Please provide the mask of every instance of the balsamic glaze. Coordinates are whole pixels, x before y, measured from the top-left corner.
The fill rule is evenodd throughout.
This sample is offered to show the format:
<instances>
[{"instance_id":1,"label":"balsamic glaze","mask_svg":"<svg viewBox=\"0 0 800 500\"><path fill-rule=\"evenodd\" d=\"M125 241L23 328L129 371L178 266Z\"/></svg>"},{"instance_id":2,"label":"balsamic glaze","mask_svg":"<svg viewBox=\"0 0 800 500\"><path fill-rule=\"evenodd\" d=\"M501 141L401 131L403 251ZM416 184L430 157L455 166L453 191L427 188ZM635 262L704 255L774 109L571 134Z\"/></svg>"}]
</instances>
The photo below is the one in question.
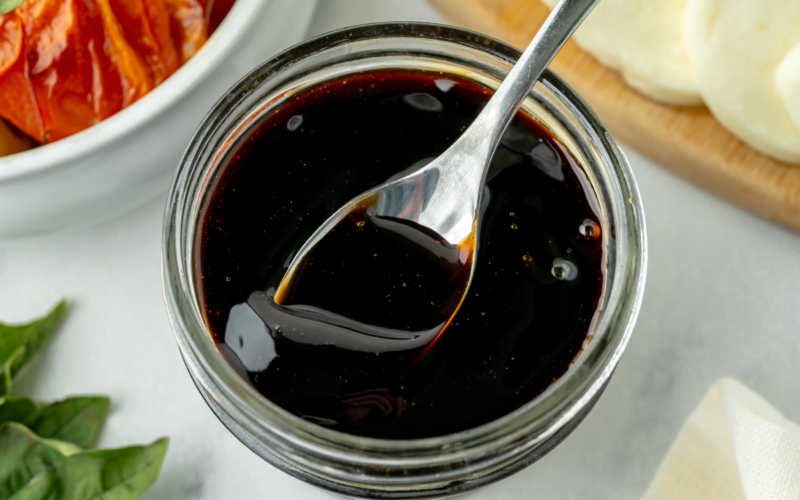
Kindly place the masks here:
<instances>
[{"instance_id":1,"label":"balsamic glaze","mask_svg":"<svg viewBox=\"0 0 800 500\"><path fill-rule=\"evenodd\" d=\"M533 399L566 370L586 341L602 289L602 252L599 223L580 181L582 173L564 147L533 119L520 111L504 136L490 169L478 235L475 275L464 301L448 326L448 308L461 301L463 276L469 272L471 249L447 246L411 223L374 217L363 211L352 214L325 237L277 305L274 294L292 258L314 231L344 203L415 164L443 152L475 118L492 93L487 88L451 75L385 69L340 78L296 96L269 117L229 159L204 206L196 256L199 293L210 331L228 362L266 397L301 418L351 434L394 439L424 438L465 430L501 417Z\"/></svg>"}]
</instances>

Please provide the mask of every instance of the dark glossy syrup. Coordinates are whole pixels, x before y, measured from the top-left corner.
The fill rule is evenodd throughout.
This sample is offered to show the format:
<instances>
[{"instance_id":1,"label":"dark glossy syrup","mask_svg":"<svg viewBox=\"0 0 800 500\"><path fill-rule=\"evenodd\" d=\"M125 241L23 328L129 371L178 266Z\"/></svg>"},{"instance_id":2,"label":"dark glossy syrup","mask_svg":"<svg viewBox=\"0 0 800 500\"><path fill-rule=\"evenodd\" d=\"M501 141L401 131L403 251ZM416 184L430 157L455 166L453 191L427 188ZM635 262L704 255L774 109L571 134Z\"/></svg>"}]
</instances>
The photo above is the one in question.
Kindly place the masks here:
<instances>
[{"instance_id":1,"label":"dark glossy syrup","mask_svg":"<svg viewBox=\"0 0 800 500\"><path fill-rule=\"evenodd\" d=\"M356 208L326 234L301 261L276 295L275 301L292 309L323 311L344 317L356 323L352 328L368 333L371 325L388 330L387 334L395 336L404 332L424 332L443 329L459 306L470 277L471 265L471 245L450 245L434 232L410 221L372 215L370 205ZM374 335L382 337L381 332L373 330Z\"/></svg>"},{"instance_id":2,"label":"dark glossy syrup","mask_svg":"<svg viewBox=\"0 0 800 500\"><path fill-rule=\"evenodd\" d=\"M196 256L200 297L210 330L229 363L271 401L307 420L352 434L393 439L422 438L461 431L495 420L527 403L565 372L584 344L602 291L602 253L599 223L579 179L580 171L563 147L529 116L519 113L507 131L492 163L479 230L475 275L460 309L440 336L435 334L445 320L446 300L461 300L455 281L467 268L459 258L459 248L432 248L426 235L402 239L403 228L381 231L381 224L397 223L355 214L335 237L305 270L302 282L278 306L272 298L295 253L331 214L351 199L422 160L439 155L469 125L491 95L484 87L449 75L404 71L378 71L340 78L298 96L268 118L238 151L214 182L213 192L204 209ZM354 332L360 322L386 327L386 334L366 335ZM352 271L339 273L337 261Z\"/></svg>"}]
</instances>

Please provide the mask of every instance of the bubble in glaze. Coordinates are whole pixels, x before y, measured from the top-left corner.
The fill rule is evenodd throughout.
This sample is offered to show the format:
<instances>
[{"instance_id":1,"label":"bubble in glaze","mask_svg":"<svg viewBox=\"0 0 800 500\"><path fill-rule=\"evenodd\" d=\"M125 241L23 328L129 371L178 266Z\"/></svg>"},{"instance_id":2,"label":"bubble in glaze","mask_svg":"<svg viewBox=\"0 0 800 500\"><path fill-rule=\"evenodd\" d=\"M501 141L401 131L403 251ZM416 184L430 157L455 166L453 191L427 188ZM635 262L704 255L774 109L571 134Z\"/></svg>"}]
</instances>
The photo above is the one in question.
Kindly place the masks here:
<instances>
[{"instance_id":1,"label":"bubble in glaze","mask_svg":"<svg viewBox=\"0 0 800 500\"><path fill-rule=\"evenodd\" d=\"M597 223L589 219L585 219L579 227L579 231L581 235L589 239L594 239L600 236L600 229Z\"/></svg>"},{"instance_id":2,"label":"bubble in glaze","mask_svg":"<svg viewBox=\"0 0 800 500\"><path fill-rule=\"evenodd\" d=\"M402 101L414 108L422 111L431 112L439 112L443 111L444 107L440 101L428 93L412 93L414 94L409 94L402 97Z\"/></svg>"},{"instance_id":3,"label":"bubble in glaze","mask_svg":"<svg viewBox=\"0 0 800 500\"><path fill-rule=\"evenodd\" d=\"M303 121L303 115L295 115L290 118L287 123L287 129L290 131L295 131L302 125Z\"/></svg>"},{"instance_id":4,"label":"bubble in glaze","mask_svg":"<svg viewBox=\"0 0 800 500\"><path fill-rule=\"evenodd\" d=\"M557 258L553 260L553 265L551 269L551 274L557 279L563 281L570 281L576 278L578 274L577 267L572 263L563 259Z\"/></svg>"}]
</instances>

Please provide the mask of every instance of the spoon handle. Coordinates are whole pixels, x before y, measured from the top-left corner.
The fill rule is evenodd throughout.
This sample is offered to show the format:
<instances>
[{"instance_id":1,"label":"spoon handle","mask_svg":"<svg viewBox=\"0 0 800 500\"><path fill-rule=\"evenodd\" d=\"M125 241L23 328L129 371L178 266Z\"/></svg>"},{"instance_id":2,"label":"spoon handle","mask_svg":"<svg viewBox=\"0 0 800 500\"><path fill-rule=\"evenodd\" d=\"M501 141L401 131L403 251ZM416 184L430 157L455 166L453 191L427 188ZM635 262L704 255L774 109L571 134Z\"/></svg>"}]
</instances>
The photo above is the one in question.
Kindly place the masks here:
<instances>
[{"instance_id":1,"label":"spoon handle","mask_svg":"<svg viewBox=\"0 0 800 500\"><path fill-rule=\"evenodd\" d=\"M470 128L472 132L484 137L491 136L489 157L493 154L500 141L505 130L537 80L575 30L600 0L561 0L552 11L540 29L487 105Z\"/></svg>"},{"instance_id":2,"label":"spoon handle","mask_svg":"<svg viewBox=\"0 0 800 500\"><path fill-rule=\"evenodd\" d=\"M592 9L601 0L561 0L548 17L544 24L481 113L459 139L437 159L416 173L398 181L389 189L384 190L379 201L379 214L407 218L434 230L452 244L459 244L473 233L487 172L494 154L506 129L536 81L558 51ZM424 193L423 203L414 202L409 193ZM406 216L410 206L416 210L414 217Z\"/></svg>"}]
</instances>

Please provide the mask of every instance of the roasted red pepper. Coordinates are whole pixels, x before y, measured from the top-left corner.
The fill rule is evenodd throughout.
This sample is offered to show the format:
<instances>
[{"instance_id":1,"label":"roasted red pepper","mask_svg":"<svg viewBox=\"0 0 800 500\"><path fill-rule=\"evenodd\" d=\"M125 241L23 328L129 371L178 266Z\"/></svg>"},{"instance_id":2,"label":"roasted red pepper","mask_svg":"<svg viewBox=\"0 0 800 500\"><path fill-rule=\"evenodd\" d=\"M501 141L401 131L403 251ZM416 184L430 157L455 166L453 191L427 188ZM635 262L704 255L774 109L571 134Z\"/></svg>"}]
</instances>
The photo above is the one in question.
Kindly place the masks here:
<instances>
[{"instance_id":1,"label":"roasted red pepper","mask_svg":"<svg viewBox=\"0 0 800 500\"><path fill-rule=\"evenodd\" d=\"M228 13L218 11L211 2L200 0L25 0L21 6L11 13L0 16L0 116L40 143L62 139L99 122L135 102L171 75L204 44L210 32L208 23ZM230 8L230 2L220 1L219 7Z\"/></svg>"}]
</instances>

